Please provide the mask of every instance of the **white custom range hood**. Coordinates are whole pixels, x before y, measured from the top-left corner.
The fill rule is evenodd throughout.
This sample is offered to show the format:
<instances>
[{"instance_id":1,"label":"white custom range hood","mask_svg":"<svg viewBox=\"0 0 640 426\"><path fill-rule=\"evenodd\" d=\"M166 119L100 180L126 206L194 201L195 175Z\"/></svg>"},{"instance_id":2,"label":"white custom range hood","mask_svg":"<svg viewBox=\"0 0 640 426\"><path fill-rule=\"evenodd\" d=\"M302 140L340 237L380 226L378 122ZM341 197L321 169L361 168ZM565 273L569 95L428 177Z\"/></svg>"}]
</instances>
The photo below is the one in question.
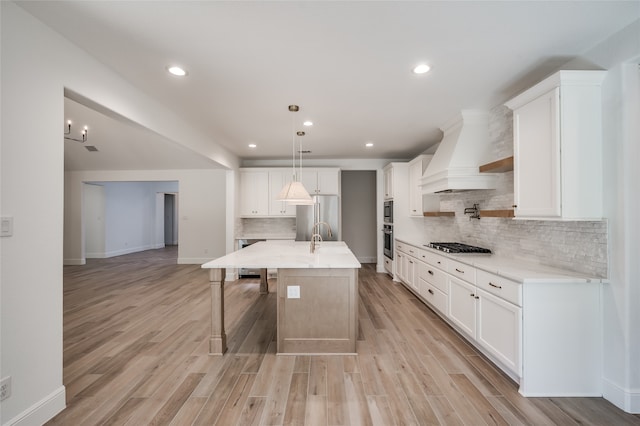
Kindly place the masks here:
<instances>
[{"instance_id":1,"label":"white custom range hood","mask_svg":"<svg viewBox=\"0 0 640 426\"><path fill-rule=\"evenodd\" d=\"M445 134L432 159L426 169L421 180L422 193L432 193L490 189L495 189L496 176L492 174L479 173L479 166L487 162L491 155L490 143L488 132L488 112L475 110L462 110L460 116L441 129Z\"/></svg>"}]
</instances>

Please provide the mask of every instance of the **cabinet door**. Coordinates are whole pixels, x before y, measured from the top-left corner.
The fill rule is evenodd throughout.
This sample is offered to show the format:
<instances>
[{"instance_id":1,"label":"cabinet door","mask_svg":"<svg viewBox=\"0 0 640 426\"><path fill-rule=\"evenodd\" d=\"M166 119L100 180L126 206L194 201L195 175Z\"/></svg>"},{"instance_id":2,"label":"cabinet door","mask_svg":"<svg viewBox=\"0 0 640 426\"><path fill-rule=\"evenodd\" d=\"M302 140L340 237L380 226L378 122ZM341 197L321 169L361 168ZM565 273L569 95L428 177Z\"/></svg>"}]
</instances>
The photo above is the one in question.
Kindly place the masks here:
<instances>
[{"instance_id":1,"label":"cabinet door","mask_svg":"<svg viewBox=\"0 0 640 426\"><path fill-rule=\"evenodd\" d=\"M476 335L476 287L469 284L456 278L450 277L449 280L449 319L463 331L471 337L475 339Z\"/></svg>"},{"instance_id":2,"label":"cabinet door","mask_svg":"<svg viewBox=\"0 0 640 426\"><path fill-rule=\"evenodd\" d=\"M559 98L559 88L556 88L514 111L514 189L515 215L519 217L561 217L561 210L560 140L559 127L560 123Z\"/></svg>"},{"instance_id":3,"label":"cabinet door","mask_svg":"<svg viewBox=\"0 0 640 426\"><path fill-rule=\"evenodd\" d=\"M392 167L384 168L383 175L383 181L384 199L393 199L393 171Z\"/></svg>"},{"instance_id":4,"label":"cabinet door","mask_svg":"<svg viewBox=\"0 0 640 426\"><path fill-rule=\"evenodd\" d=\"M508 368L513 372L520 376L521 343L520 339L521 333L522 313L521 308L482 290L478 290L477 341Z\"/></svg>"},{"instance_id":5,"label":"cabinet door","mask_svg":"<svg viewBox=\"0 0 640 426\"><path fill-rule=\"evenodd\" d=\"M269 174L265 171L242 171L240 174L240 197L239 210L240 216L246 217L259 216L269 216Z\"/></svg>"},{"instance_id":6,"label":"cabinet door","mask_svg":"<svg viewBox=\"0 0 640 426\"><path fill-rule=\"evenodd\" d=\"M292 171L278 171L269 171L269 183L270 187L269 196L269 216L290 216L294 217L296 214L296 210L295 205L276 200L284 185L292 181Z\"/></svg>"},{"instance_id":7,"label":"cabinet door","mask_svg":"<svg viewBox=\"0 0 640 426\"><path fill-rule=\"evenodd\" d=\"M319 170L317 173L317 194L336 195L340 195L340 172L337 170Z\"/></svg>"},{"instance_id":8,"label":"cabinet door","mask_svg":"<svg viewBox=\"0 0 640 426\"><path fill-rule=\"evenodd\" d=\"M424 162L420 159L409 164L409 216L423 216L422 195L421 187L419 185L423 170L422 163Z\"/></svg>"},{"instance_id":9,"label":"cabinet door","mask_svg":"<svg viewBox=\"0 0 640 426\"><path fill-rule=\"evenodd\" d=\"M419 292L419 285L418 280L416 274L416 267L417 261L413 258L409 256L405 256L406 261L405 278L405 282L413 289L417 292Z\"/></svg>"},{"instance_id":10,"label":"cabinet door","mask_svg":"<svg viewBox=\"0 0 640 426\"><path fill-rule=\"evenodd\" d=\"M395 258L396 266L396 274L398 279L404 282L405 282L405 270L406 266L405 259L405 255L397 251L396 252Z\"/></svg>"},{"instance_id":11,"label":"cabinet door","mask_svg":"<svg viewBox=\"0 0 640 426\"><path fill-rule=\"evenodd\" d=\"M312 196L317 194L318 184L318 173L314 170L303 170L300 177L300 181L308 192Z\"/></svg>"}]
</instances>

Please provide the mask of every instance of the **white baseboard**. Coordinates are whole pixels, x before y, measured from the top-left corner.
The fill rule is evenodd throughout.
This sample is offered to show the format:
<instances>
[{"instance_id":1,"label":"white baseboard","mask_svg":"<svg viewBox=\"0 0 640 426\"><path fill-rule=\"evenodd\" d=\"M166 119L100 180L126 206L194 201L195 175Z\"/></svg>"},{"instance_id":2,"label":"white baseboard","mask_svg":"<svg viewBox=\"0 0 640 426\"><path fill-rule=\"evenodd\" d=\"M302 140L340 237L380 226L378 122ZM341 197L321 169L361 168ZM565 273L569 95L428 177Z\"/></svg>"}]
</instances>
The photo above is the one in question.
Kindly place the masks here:
<instances>
[{"instance_id":1,"label":"white baseboard","mask_svg":"<svg viewBox=\"0 0 640 426\"><path fill-rule=\"evenodd\" d=\"M156 249L165 248L165 244L163 243L158 243L153 245L153 249Z\"/></svg>"},{"instance_id":2,"label":"white baseboard","mask_svg":"<svg viewBox=\"0 0 640 426\"><path fill-rule=\"evenodd\" d=\"M42 425L66 408L66 404L65 400L66 390L64 386L61 386L53 392L16 416L5 423L3 423L3 426L13 425L20 426Z\"/></svg>"},{"instance_id":3,"label":"white baseboard","mask_svg":"<svg viewBox=\"0 0 640 426\"><path fill-rule=\"evenodd\" d=\"M86 260L85 258L75 259L70 259L66 258L64 259L63 260L63 265L84 265L86 264Z\"/></svg>"},{"instance_id":4,"label":"white baseboard","mask_svg":"<svg viewBox=\"0 0 640 426\"><path fill-rule=\"evenodd\" d=\"M368 256L364 256L366 257L357 257L357 259L361 264L370 263L376 263L377 259L377 257L373 256L374 257Z\"/></svg>"},{"instance_id":5,"label":"white baseboard","mask_svg":"<svg viewBox=\"0 0 640 426\"><path fill-rule=\"evenodd\" d=\"M628 413L636 414L640 414L640 390L638 389L633 390L625 389L606 379L603 379L603 397L614 405Z\"/></svg>"},{"instance_id":6,"label":"white baseboard","mask_svg":"<svg viewBox=\"0 0 640 426\"><path fill-rule=\"evenodd\" d=\"M107 258L124 255L138 252L153 249L154 245L150 244L149 245L134 247L115 250L107 252L104 255L105 258Z\"/></svg>"}]
</instances>

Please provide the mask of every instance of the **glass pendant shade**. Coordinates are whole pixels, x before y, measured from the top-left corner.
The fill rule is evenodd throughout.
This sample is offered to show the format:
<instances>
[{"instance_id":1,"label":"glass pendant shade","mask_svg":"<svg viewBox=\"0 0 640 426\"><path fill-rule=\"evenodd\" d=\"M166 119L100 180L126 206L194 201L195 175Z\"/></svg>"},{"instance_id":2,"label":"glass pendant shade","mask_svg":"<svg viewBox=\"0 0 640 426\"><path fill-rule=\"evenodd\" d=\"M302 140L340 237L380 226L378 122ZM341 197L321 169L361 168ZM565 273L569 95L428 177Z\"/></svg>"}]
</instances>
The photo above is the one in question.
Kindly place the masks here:
<instances>
[{"instance_id":1,"label":"glass pendant shade","mask_svg":"<svg viewBox=\"0 0 640 426\"><path fill-rule=\"evenodd\" d=\"M307 190L306 190L301 182L293 181L287 184L286 184L279 194L277 200L286 202L290 204L312 204L313 201Z\"/></svg>"}]
</instances>

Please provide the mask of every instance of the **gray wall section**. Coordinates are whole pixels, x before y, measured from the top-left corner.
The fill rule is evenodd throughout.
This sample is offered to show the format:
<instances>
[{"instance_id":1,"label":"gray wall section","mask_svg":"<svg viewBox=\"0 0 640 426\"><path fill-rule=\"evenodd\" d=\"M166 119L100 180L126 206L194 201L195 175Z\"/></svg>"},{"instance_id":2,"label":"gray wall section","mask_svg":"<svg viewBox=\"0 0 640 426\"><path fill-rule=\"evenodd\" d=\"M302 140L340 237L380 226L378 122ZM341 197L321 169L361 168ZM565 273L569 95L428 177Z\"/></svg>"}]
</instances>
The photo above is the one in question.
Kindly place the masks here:
<instances>
[{"instance_id":1,"label":"gray wall section","mask_svg":"<svg viewBox=\"0 0 640 426\"><path fill-rule=\"evenodd\" d=\"M341 203L342 207L342 235L343 239L361 263L376 263L377 245L376 210L376 171L342 171L341 179L342 185L341 191L342 195Z\"/></svg>"}]
</instances>

